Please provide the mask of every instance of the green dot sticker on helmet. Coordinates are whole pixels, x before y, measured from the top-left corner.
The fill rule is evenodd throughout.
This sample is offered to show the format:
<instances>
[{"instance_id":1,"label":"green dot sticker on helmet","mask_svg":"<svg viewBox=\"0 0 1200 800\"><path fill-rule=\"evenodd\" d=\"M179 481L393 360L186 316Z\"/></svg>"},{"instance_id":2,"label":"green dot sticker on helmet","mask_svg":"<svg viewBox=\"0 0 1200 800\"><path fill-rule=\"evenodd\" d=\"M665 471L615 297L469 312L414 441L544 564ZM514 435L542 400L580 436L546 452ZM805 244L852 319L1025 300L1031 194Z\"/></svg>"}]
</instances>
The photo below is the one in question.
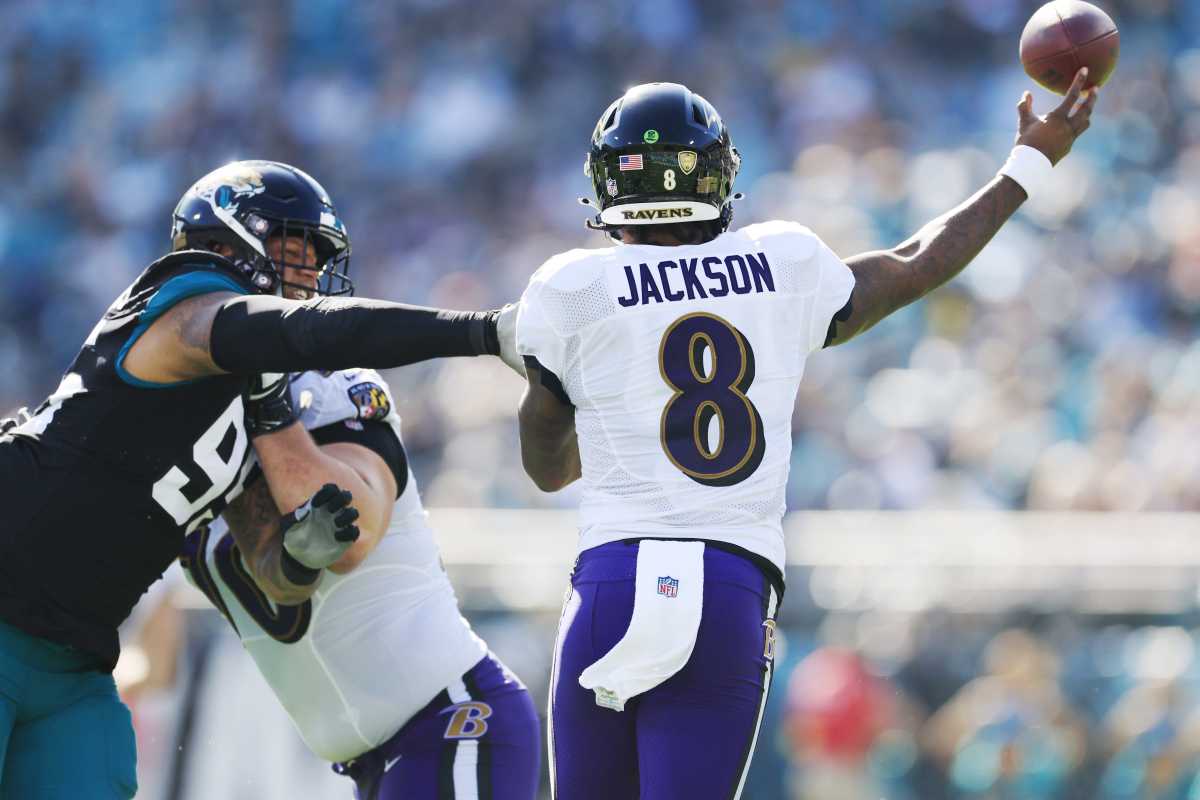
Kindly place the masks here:
<instances>
[{"instance_id":1,"label":"green dot sticker on helmet","mask_svg":"<svg viewBox=\"0 0 1200 800\"><path fill-rule=\"evenodd\" d=\"M644 142L648 144L655 144L659 139L659 134L657 130L653 129L649 129L644 132L643 137Z\"/></svg>"}]
</instances>

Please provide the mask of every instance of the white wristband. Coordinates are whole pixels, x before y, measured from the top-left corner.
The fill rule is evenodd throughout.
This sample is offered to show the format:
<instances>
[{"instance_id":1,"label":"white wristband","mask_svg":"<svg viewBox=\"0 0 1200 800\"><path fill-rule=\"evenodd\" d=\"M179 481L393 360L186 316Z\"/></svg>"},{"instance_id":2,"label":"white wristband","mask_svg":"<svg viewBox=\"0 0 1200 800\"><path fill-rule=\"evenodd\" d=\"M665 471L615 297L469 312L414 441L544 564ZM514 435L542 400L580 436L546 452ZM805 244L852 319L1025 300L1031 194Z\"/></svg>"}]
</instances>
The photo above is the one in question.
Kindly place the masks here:
<instances>
[{"instance_id":1,"label":"white wristband","mask_svg":"<svg viewBox=\"0 0 1200 800\"><path fill-rule=\"evenodd\" d=\"M1007 176L1019 184L1031 200L1050 180L1053 166L1048 157L1035 148L1024 145L1016 145L1008 158L997 174Z\"/></svg>"}]
</instances>

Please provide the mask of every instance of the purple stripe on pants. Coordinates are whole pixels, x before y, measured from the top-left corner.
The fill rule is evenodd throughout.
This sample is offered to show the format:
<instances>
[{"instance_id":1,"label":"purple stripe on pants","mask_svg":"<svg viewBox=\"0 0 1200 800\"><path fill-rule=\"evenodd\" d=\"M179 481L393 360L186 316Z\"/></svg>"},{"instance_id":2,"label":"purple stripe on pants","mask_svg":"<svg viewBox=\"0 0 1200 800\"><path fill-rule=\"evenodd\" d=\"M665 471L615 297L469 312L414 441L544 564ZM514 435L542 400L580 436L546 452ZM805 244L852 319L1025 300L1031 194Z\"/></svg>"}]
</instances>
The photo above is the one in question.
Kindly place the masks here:
<instances>
[{"instance_id":1,"label":"purple stripe on pants","mask_svg":"<svg viewBox=\"0 0 1200 800\"><path fill-rule=\"evenodd\" d=\"M526 688L493 657L487 657L462 676L462 686L442 692L384 744L346 764L335 764L334 770L355 779L357 800L534 800L537 791L540 763L539 726L534 705Z\"/></svg>"},{"instance_id":2,"label":"purple stripe on pants","mask_svg":"<svg viewBox=\"0 0 1200 800\"><path fill-rule=\"evenodd\" d=\"M754 742L770 678L774 593L764 573L746 558L711 547L705 548L703 613L692 657L672 678L628 702L623 713L597 706L594 693L578 685L581 672L611 649L627 630L633 612L637 542L613 542L582 552L571 579L574 593L563 613L551 689L550 732L553 789L558 800L613 800L617 798L688 798L692 800L729 800L738 796Z\"/></svg>"}]
</instances>

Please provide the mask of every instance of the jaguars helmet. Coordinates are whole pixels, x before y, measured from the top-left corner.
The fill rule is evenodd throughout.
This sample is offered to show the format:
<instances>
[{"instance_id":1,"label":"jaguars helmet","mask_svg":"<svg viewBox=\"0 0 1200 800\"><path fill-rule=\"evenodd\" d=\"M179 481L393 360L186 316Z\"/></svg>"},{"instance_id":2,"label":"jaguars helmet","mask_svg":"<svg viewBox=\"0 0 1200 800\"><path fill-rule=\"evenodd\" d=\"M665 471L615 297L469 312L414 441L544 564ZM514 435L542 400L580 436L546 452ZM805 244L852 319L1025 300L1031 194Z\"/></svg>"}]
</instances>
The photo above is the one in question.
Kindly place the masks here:
<instances>
[{"instance_id":1,"label":"jaguars helmet","mask_svg":"<svg viewBox=\"0 0 1200 800\"><path fill-rule=\"evenodd\" d=\"M712 221L718 234L726 230L732 219L732 187L742 160L714 106L685 86L673 83L651 83L634 86L609 106L596 124L585 166L585 174L591 178L600 213L588 224L618 238L617 229L622 226Z\"/></svg>"},{"instance_id":2,"label":"jaguars helmet","mask_svg":"<svg viewBox=\"0 0 1200 800\"><path fill-rule=\"evenodd\" d=\"M192 249L211 250L214 242L231 246L235 254L232 260L262 293L279 294L285 285L301 289L311 288L284 282L284 267L319 271L317 292L326 295L352 294L354 286L349 276L350 241L345 227L324 188L310 176L296 167L273 161L251 160L228 163L201 178L185 193L174 210L171 234L173 250ZM313 245L317 255L317 266L275 261L268 256L265 243L275 235L284 238L282 253L286 253L287 238L296 237Z\"/></svg>"}]
</instances>

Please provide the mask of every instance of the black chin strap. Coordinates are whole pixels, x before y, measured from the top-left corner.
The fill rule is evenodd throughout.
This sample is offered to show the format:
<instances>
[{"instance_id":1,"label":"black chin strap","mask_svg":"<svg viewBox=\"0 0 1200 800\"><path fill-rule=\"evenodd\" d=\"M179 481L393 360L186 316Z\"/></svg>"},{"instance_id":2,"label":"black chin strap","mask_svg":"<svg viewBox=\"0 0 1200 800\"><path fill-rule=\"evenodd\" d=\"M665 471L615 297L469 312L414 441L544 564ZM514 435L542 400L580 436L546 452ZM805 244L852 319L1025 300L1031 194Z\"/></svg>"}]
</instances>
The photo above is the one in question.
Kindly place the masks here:
<instances>
[{"instance_id":1,"label":"black chin strap","mask_svg":"<svg viewBox=\"0 0 1200 800\"><path fill-rule=\"evenodd\" d=\"M585 221L585 225L588 229L611 233L610 226L602 222L600 214L598 213ZM586 197L579 197L577 201L582 205L594 208L598 207Z\"/></svg>"}]
</instances>

